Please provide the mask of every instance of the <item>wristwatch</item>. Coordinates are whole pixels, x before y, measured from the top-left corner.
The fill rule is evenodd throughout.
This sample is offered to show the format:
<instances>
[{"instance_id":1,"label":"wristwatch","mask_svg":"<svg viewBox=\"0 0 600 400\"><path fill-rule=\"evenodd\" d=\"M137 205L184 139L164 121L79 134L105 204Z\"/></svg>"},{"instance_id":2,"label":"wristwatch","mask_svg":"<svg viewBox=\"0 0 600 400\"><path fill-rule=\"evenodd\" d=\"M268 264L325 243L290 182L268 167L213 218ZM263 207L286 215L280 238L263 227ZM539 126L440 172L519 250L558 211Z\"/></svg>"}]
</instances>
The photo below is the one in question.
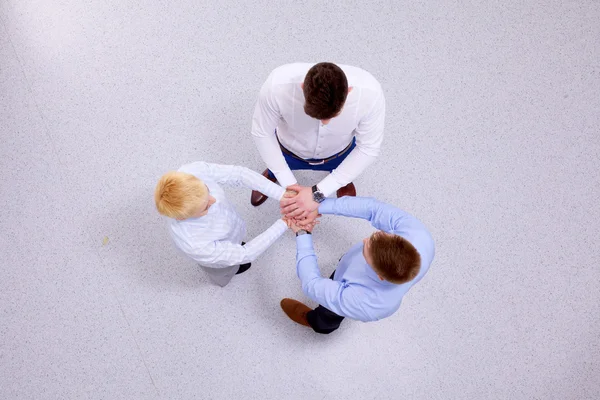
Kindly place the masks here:
<instances>
[{"instance_id":1,"label":"wristwatch","mask_svg":"<svg viewBox=\"0 0 600 400\"><path fill-rule=\"evenodd\" d=\"M311 234L312 233L308 231L303 229L301 229L297 232L296 233L297 238L298 236L307 234Z\"/></svg>"},{"instance_id":2,"label":"wristwatch","mask_svg":"<svg viewBox=\"0 0 600 400\"><path fill-rule=\"evenodd\" d=\"M312 186L313 200L318 203L322 203L325 199L326 198L324 194L317 188L317 185L313 185L315 186Z\"/></svg>"}]
</instances>

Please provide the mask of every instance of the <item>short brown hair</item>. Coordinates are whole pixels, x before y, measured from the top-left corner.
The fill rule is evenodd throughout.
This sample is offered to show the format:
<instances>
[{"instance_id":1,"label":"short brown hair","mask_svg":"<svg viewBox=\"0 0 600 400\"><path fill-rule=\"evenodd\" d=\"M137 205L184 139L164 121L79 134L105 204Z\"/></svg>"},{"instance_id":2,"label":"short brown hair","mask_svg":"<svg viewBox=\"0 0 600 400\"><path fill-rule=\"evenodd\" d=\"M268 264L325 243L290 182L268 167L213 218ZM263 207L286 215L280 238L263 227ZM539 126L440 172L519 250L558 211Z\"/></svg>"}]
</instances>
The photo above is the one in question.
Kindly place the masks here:
<instances>
[{"instance_id":1,"label":"short brown hair","mask_svg":"<svg viewBox=\"0 0 600 400\"><path fill-rule=\"evenodd\" d=\"M303 91L305 98L305 104L304 109L306 114L313 118L321 120L329 119L335 117L341 110L346 100L348 93L348 84L346 76L342 69L333 63L323 62L315 65L308 71L304 81Z\"/></svg>"},{"instance_id":2,"label":"short brown hair","mask_svg":"<svg viewBox=\"0 0 600 400\"><path fill-rule=\"evenodd\" d=\"M373 267L380 277L390 282L397 284L402 284L412 280L419 274L421 263L421 259L420 255L414 246L401 236L381 232L377 232L371 236L368 250L373 262Z\"/></svg>"},{"instance_id":3,"label":"short brown hair","mask_svg":"<svg viewBox=\"0 0 600 400\"><path fill-rule=\"evenodd\" d=\"M193 175L181 172L169 172L162 176L157 185L155 191L155 201L157 209L159 213L168 217L176 219L185 219L189 218L196 213L208 195L208 191L205 184L199 179Z\"/></svg>"}]
</instances>

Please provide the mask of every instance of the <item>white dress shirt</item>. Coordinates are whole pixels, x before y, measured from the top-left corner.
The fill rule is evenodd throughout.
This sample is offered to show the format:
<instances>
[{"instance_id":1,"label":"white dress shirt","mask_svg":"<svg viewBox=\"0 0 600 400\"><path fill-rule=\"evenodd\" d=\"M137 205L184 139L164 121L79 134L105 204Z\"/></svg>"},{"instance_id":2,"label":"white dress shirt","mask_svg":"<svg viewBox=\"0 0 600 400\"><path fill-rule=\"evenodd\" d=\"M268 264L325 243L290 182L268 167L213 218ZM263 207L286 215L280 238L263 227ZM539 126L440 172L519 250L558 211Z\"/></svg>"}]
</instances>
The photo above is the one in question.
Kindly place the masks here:
<instances>
[{"instance_id":1,"label":"white dress shirt","mask_svg":"<svg viewBox=\"0 0 600 400\"><path fill-rule=\"evenodd\" d=\"M219 184L237 187L241 186L256 190L276 200L280 200L285 191L282 187L273 183L259 174L244 167L214 164L203 162L195 162L181 167L179 171L191 174L203 181L216 201L208 210L207 214L201 217L182 220L171 220L170 225L171 235L177 247L190 257L205 267L220 268L248 263L253 261L272 244L287 230L287 226L283 220L279 219L267 230L252 240L242 246L242 241L246 235L246 228L245 223L228 200Z\"/></svg>"},{"instance_id":2,"label":"white dress shirt","mask_svg":"<svg viewBox=\"0 0 600 400\"><path fill-rule=\"evenodd\" d=\"M257 147L268 168L273 172L282 186L286 187L297 182L286 162L277 141L277 136L283 146L298 156L305 159L325 159L338 153L348 146L355 136L357 146L347 157L340 166L318 184L319 189L327 196L354 180L379 154L383 136L385 113L385 99L379 82L369 73L357 67L337 65L343 70L352 89L348 96L340 115L334 118L326 125L304 113L305 98L301 86L308 71L314 64L304 63L296 63L280 66L272 72L262 87L255 109L252 126L252 134Z\"/></svg>"}]
</instances>

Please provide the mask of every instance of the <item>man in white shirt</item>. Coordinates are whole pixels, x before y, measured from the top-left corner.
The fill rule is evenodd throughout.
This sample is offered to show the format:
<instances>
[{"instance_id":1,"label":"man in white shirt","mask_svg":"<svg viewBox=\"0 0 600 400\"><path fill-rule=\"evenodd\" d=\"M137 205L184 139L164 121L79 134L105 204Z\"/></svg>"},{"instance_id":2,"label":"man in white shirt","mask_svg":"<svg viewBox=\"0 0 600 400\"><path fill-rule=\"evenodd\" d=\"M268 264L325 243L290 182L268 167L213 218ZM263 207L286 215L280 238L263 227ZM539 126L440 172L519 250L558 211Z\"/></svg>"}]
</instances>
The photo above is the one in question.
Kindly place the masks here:
<instances>
[{"instance_id":1,"label":"man in white shirt","mask_svg":"<svg viewBox=\"0 0 600 400\"><path fill-rule=\"evenodd\" d=\"M237 187L241 186L260 191L270 197L279 201L284 197L285 189L264 178L259 174L244 167L196 162L182 166L177 172L169 172L160 179L155 191L156 206L160 214L170 217L170 232L176 246L188 256L199 263L214 283L222 287L228 284L234 275L242 273L250 268L250 263L260 255L289 228L283 219L279 219L267 230L246 244L242 242L246 234L245 223L225 196L220 184Z\"/></svg>"},{"instance_id":2,"label":"man in white shirt","mask_svg":"<svg viewBox=\"0 0 600 400\"><path fill-rule=\"evenodd\" d=\"M383 136L385 113L385 99L379 82L368 72L356 67L326 63L313 64L296 63L280 66L272 72L262 87L255 109L252 126L252 134L256 145L268 168L262 175L287 187L294 185L297 195L282 202L287 216L302 219L317 214L311 212L317 209L319 200L337 192L337 197L357 195L352 181L370 165L379 154ZM312 187L300 187L291 171L299 169L323 170L332 172L320 182ZM258 191L254 191L250 202L257 207L266 200L266 196Z\"/></svg>"}]
</instances>

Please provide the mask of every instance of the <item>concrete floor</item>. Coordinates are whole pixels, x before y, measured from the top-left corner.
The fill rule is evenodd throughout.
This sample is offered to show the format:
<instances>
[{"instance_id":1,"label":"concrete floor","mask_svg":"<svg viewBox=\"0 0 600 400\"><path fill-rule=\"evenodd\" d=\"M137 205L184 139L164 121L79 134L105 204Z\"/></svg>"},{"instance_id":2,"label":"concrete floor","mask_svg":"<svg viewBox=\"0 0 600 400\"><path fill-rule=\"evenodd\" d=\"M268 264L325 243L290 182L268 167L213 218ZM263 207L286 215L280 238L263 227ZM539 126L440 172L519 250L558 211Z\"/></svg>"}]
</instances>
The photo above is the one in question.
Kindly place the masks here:
<instances>
[{"instance_id":1,"label":"concrete floor","mask_svg":"<svg viewBox=\"0 0 600 400\"><path fill-rule=\"evenodd\" d=\"M86 0L0 0L0 399L597 399L600 393L600 59L600 4L596 1L435 1L407 2L291 1L269 2ZM201 270L175 250L151 199L155 183L163 173L193 160L244 165L260 172L264 167L250 136L251 116L260 85L275 66L294 61L330 61L359 66L373 73L383 85L387 99L386 135L381 158L356 181L359 194L377 197L414 213L432 229L438 252L428 275L411 291L397 315L376 323L345 322L337 333L323 337L290 322L278 309L281 297L304 299L294 268L295 244L290 232L284 236L245 273L223 289L211 285ZM326 217L314 235L323 274L331 273L340 254L373 230L364 221ZM272 201L255 210L249 205L249 190L230 190L231 198L248 223L250 237L267 228L279 213ZM297 175L302 183L315 183L323 174L306 172Z\"/></svg>"}]
</instances>

